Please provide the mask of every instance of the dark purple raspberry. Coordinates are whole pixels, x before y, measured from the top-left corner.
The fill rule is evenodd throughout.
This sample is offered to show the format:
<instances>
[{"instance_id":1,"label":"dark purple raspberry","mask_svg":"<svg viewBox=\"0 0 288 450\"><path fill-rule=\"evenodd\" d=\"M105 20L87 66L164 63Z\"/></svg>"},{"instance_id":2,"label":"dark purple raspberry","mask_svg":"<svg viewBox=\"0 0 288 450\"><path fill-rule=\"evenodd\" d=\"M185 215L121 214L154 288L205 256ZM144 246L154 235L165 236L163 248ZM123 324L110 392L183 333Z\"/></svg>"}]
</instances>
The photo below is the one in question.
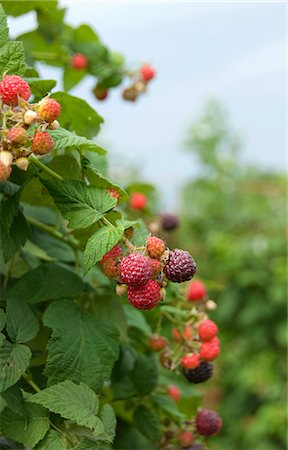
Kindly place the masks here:
<instances>
[{"instance_id":1,"label":"dark purple raspberry","mask_svg":"<svg viewBox=\"0 0 288 450\"><path fill-rule=\"evenodd\" d=\"M195 420L197 432L201 435L207 436L211 436L216 434L221 430L222 426L222 420L220 416L214 411L212 410L204 409L199 411L197 415Z\"/></svg>"},{"instance_id":2,"label":"dark purple raspberry","mask_svg":"<svg viewBox=\"0 0 288 450\"><path fill-rule=\"evenodd\" d=\"M167 231L169 231L173 230L178 227L179 223L179 220L177 216L173 214L169 213L166 213L161 215L161 224L163 229Z\"/></svg>"},{"instance_id":3,"label":"dark purple raspberry","mask_svg":"<svg viewBox=\"0 0 288 450\"><path fill-rule=\"evenodd\" d=\"M194 369L184 369L184 374L187 380L191 383L197 384L206 381L212 377L213 373L213 364L212 364L208 362L201 362L199 366Z\"/></svg>"},{"instance_id":4,"label":"dark purple raspberry","mask_svg":"<svg viewBox=\"0 0 288 450\"><path fill-rule=\"evenodd\" d=\"M120 264L120 274L121 282L126 284L130 286L136 286L145 284L149 279L151 275L151 268L150 263L148 258L140 254L132 253L127 256L123 258Z\"/></svg>"},{"instance_id":5,"label":"dark purple raspberry","mask_svg":"<svg viewBox=\"0 0 288 450\"><path fill-rule=\"evenodd\" d=\"M173 282L177 282L178 283L190 280L194 275L196 271L196 263L190 254L186 251L178 249L176 249L169 252L168 260L164 268L164 272L167 278Z\"/></svg>"}]
</instances>

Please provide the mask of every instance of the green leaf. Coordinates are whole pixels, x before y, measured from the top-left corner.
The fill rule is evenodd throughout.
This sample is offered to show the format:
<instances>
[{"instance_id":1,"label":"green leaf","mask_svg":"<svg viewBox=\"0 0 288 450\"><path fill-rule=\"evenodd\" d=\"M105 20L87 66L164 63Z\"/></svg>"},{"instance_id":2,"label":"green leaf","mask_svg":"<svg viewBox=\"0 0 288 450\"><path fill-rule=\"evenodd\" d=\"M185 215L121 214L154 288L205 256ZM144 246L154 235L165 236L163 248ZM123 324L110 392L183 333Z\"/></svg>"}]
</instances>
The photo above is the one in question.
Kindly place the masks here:
<instances>
[{"instance_id":1,"label":"green leaf","mask_svg":"<svg viewBox=\"0 0 288 450\"><path fill-rule=\"evenodd\" d=\"M131 306L127 304L123 305L128 324L128 327L134 327L142 331L145 335L150 336L152 332L151 328L147 322L144 315L138 310L134 308L131 308Z\"/></svg>"},{"instance_id":2,"label":"green leaf","mask_svg":"<svg viewBox=\"0 0 288 450\"><path fill-rule=\"evenodd\" d=\"M44 324L53 330L51 339L48 344L48 360L45 372L49 379L49 385L63 381L67 379L77 382L82 381L92 388L96 390L100 389L104 381L109 379L113 365L118 356L119 351L118 336L118 332L116 328L109 323L97 320L96 317L81 309L75 304L68 301L59 301L51 304L46 311L44 315Z\"/></svg>"},{"instance_id":3,"label":"green leaf","mask_svg":"<svg viewBox=\"0 0 288 450\"><path fill-rule=\"evenodd\" d=\"M71 65L67 65L64 67L63 76L63 82L64 90L67 91L71 90L74 87L87 75L87 71L86 69L80 70L76 70L71 67ZM62 122L64 127L65 127L64 123L61 121Z\"/></svg>"},{"instance_id":4,"label":"green leaf","mask_svg":"<svg viewBox=\"0 0 288 450\"><path fill-rule=\"evenodd\" d=\"M12 341L18 343L23 343L32 340L37 334L39 330L38 322L30 307L22 299L15 297L8 299L7 310L7 326L6 326L8 334Z\"/></svg>"},{"instance_id":5,"label":"green leaf","mask_svg":"<svg viewBox=\"0 0 288 450\"><path fill-rule=\"evenodd\" d=\"M5 340L0 349L0 392L2 392L17 382L26 370L29 364L31 356L31 351L27 346L20 344L13 344Z\"/></svg>"},{"instance_id":6,"label":"green leaf","mask_svg":"<svg viewBox=\"0 0 288 450\"><path fill-rule=\"evenodd\" d=\"M0 331L2 331L5 326L6 322L6 316L5 312L1 307L0 312Z\"/></svg>"},{"instance_id":7,"label":"green leaf","mask_svg":"<svg viewBox=\"0 0 288 450\"><path fill-rule=\"evenodd\" d=\"M96 222L103 217L104 213L112 209L118 201L110 195L106 190L86 185L80 181L72 180L54 181L43 181L44 184L60 210L63 216L68 222L69 227L73 229L82 228L86 228Z\"/></svg>"},{"instance_id":8,"label":"green leaf","mask_svg":"<svg viewBox=\"0 0 288 450\"><path fill-rule=\"evenodd\" d=\"M121 238L123 234L123 229L115 227L109 226L105 226L96 231L88 240L84 252L84 270L86 274L96 263L100 261L105 254L109 251L118 243Z\"/></svg>"},{"instance_id":9,"label":"green leaf","mask_svg":"<svg viewBox=\"0 0 288 450\"><path fill-rule=\"evenodd\" d=\"M34 101L40 99L50 93L52 89L56 86L56 81L52 80L44 80L37 78L33 78L25 77L25 79L29 85L34 96Z\"/></svg>"},{"instance_id":10,"label":"green leaf","mask_svg":"<svg viewBox=\"0 0 288 450\"><path fill-rule=\"evenodd\" d=\"M102 408L100 414L101 419L103 423L105 431L109 437L111 441L112 442L113 442L116 432L116 425L117 423L115 414L113 409L109 404L105 404Z\"/></svg>"},{"instance_id":11,"label":"green leaf","mask_svg":"<svg viewBox=\"0 0 288 450\"><path fill-rule=\"evenodd\" d=\"M181 413L179 410L175 401L166 395L156 395L152 397L152 398L156 405L173 416L181 419L185 419L185 414Z\"/></svg>"},{"instance_id":12,"label":"green leaf","mask_svg":"<svg viewBox=\"0 0 288 450\"><path fill-rule=\"evenodd\" d=\"M97 298L95 295L95 299L93 307L93 311L99 320L109 321L113 323L113 325L119 329L120 336L124 339L126 337L127 339L127 322L125 313L123 307L117 298L116 300L114 295L112 298L108 293L106 295L105 292L103 296L97 295Z\"/></svg>"},{"instance_id":13,"label":"green leaf","mask_svg":"<svg viewBox=\"0 0 288 450\"><path fill-rule=\"evenodd\" d=\"M6 407L2 413L1 422L2 433L18 442L21 442L25 447L34 448L39 441L45 436L49 428L49 422L48 413L42 406L25 403L26 417L17 414L7 407Z\"/></svg>"},{"instance_id":14,"label":"green leaf","mask_svg":"<svg viewBox=\"0 0 288 450\"><path fill-rule=\"evenodd\" d=\"M23 302L36 303L48 300L53 300L63 298L76 297L85 290L85 285L80 277L71 271L53 263L43 263L37 268L26 273L18 282L13 285L11 289L7 291L7 299L14 298L20 299Z\"/></svg>"},{"instance_id":15,"label":"green leaf","mask_svg":"<svg viewBox=\"0 0 288 450\"><path fill-rule=\"evenodd\" d=\"M107 152L91 140L87 139L88 138L82 136L78 136L75 134L63 128L57 128L59 129L49 131L54 141L54 146L53 153L59 154L59 151L66 149L77 149L81 152L88 151L97 152L95 153L103 154Z\"/></svg>"},{"instance_id":16,"label":"green leaf","mask_svg":"<svg viewBox=\"0 0 288 450\"><path fill-rule=\"evenodd\" d=\"M160 422L156 414L150 409L143 405L139 405L133 416L133 422L136 427L140 430L143 435L147 437L151 441L156 443L161 437Z\"/></svg>"},{"instance_id":17,"label":"green leaf","mask_svg":"<svg viewBox=\"0 0 288 450\"><path fill-rule=\"evenodd\" d=\"M73 450L104 450L101 443L101 448L99 441L98 443L93 441L86 438L83 439L83 440L79 442L79 443L75 448L74 446Z\"/></svg>"},{"instance_id":18,"label":"green leaf","mask_svg":"<svg viewBox=\"0 0 288 450\"><path fill-rule=\"evenodd\" d=\"M57 100L61 105L61 114L59 121L62 127L74 132L78 135L87 137L88 138L92 138L96 136L100 130L100 126L103 121L102 117L84 100L64 92L56 92L51 97ZM72 72L80 72L75 70Z\"/></svg>"},{"instance_id":19,"label":"green leaf","mask_svg":"<svg viewBox=\"0 0 288 450\"><path fill-rule=\"evenodd\" d=\"M7 43L8 39L8 31L7 20L2 6L0 3L0 47L2 47Z\"/></svg>"},{"instance_id":20,"label":"green leaf","mask_svg":"<svg viewBox=\"0 0 288 450\"><path fill-rule=\"evenodd\" d=\"M89 388L86 384L82 383L78 385L71 381L67 380L66 381L56 384L30 397L29 401L39 404L45 407L51 412L59 414L64 418L75 422L79 425L84 426L93 430L97 429L99 421L97 415L99 408L99 401L97 396L93 390Z\"/></svg>"},{"instance_id":21,"label":"green leaf","mask_svg":"<svg viewBox=\"0 0 288 450\"><path fill-rule=\"evenodd\" d=\"M67 450L67 442L64 435L57 433L54 429L50 429L45 436L43 440L41 440L35 448L35 450Z\"/></svg>"},{"instance_id":22,"label":"green leaf","mask_svg":"<svg viewBox=\"0 0 288 450\"><path fill-rule=\"evenodd\" d=\"M116 224L118 227L123 229L123 231L127 229L136 225L139 225L139 222L134 220L134 221L127 220L125 219L118 219L117 221L116 219Z\"/></svg>"},{"instance_id":23,"label":"green leaf","mask_svg":"<svg viewBox=\"0 0 288 450\"><path fill-rule=\"evenodd\" d=\"M14 412L19 415L23 417L26 417L26 412L25 405L21 389L16 385L14 385L1 394L1 396L6 402L8 407Z\"/></svg>"},{"instance_id":24,"label":"green leaf","mask_svg":"<svg viewBox=\"0 0 288 450\"><path fill-rule=\"evenodd\" d=\"M6 263L25 243L30 233L30 228L24 216L20 210L18 210L17 214L14 218L12 223L7 234L5 228L3 231L1 228L1 243L4 259ZM3 214L3 210L1 210L1 218Z\"/></svg>"},{"instance_id":25,"label":"green leaf","mask_svg":"<svg viewBox=\"0 0 288 450\"><path fill-rule=\"evenodd\" d=\"M8 41L0 50L0 77L2 77L4 73L11 74L20 75L20 76L25 74L26 66L25 64L24 49L23 43L18 41Z\"/></svg>"},{"instance_id":26,"label":"green leaf","mask_svg":"<svg viewBox=\"0 0 288 450\"><path fill-rule=\"evenodd\" d=\"M141 396L150 394L155 388L157 384L158 376L158 370L157 365L154 359L149 356L139 353L137 358L135 364L134 368L132 372L132 378L137 391Z\"/></svg>"},{"instance_id":27,"label":"green leaf","mask_svg":"<svg viewBox=\"0 0 288 450\"><path fill-rule=\"evenodd\" d=\"M53 157L52 161L46 165L50 168L55 171L65 179L80 180L82 179L82 174L81 157L80 153L76 150L66 150L63 155L58 155Z\"/></svg>"}]
</instances>

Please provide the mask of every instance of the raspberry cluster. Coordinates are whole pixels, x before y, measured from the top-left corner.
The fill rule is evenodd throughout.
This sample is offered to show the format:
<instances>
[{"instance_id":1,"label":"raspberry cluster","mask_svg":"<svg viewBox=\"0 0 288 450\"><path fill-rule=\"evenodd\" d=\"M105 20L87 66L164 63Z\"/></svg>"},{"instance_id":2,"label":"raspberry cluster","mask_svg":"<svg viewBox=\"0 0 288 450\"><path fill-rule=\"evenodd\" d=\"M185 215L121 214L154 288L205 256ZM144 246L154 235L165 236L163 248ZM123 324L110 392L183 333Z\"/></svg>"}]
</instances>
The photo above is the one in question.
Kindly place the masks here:
<instances>
[{"instance_id":1,"label":"raspberry cluster","mask_svg":"<svg viewBox=\"0 0 288 450\"><path fill-rule=\"evenodd\" d=\"M128 87L123 90L122 95L123 99L131 102L135 102L139 96L147 91L147 87L151 80L155 78L156 74L155 69L151 65L147 64L143 64L138 71L134 72L128 74L132 80L132 84Z\"/></svg>"},{"instance_id":2,"label":"raspberry cluster","mask_svg":"<svg viewBox=\"0 0 288 450\"><path fill-rule=\"evenodd\" d=\"M38 156L44 155L50 152L54 146L54 142L51 136L47 130L54 130L60 126L57 120L61 111L61 107L59 103L48 96L42 99L37 103L29 103L28 101L31 95L31 91L28 83L22 78L16 75L5 75L0 82L0 105L2 120L2 124L0 130L0 181L6 181L10 176L12 169L12 164L17 165L20 170L26 171L29 165L28 156L32 153Z\"/></svg>"}]
</instances>

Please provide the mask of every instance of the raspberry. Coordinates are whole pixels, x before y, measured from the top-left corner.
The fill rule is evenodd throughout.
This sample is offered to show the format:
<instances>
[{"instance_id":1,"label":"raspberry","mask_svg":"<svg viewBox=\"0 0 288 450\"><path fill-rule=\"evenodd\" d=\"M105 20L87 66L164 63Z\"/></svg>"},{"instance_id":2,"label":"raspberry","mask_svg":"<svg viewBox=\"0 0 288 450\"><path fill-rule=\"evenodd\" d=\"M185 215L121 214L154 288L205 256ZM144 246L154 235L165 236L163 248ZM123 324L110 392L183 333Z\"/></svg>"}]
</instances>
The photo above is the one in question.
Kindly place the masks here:
<instances>
[{"instance_id":1,"label":"raspberry","mask_svg":"<svg viewBox=\"0 0 288 450\"><path fill-rule=\"evenodd\" d=\"M193 280L189 285L187 292L187 299L192 302L200 301L204 299L207 295L207 291L205 286L201 281L197 280Z\"/></svg>"},{"instance_id":2,"label":"raspberry","mask_svg":"<svg viewBox=\"0 0 288 450\"><path fill-rule=\"evenodd\" d=\"M185 340L190 340L193 336L193 329L190 324L187 323L185 326L184 333L183 331L183 336Z\"/></svg>"},{"instance_id":3,"label":"raspberry","mask_svg":"<svg viewBox=\"0 0 288 450\"><path fill-rule=\"evenodd\" d=\"M180 330L174 327L172 329L172 334L174 342L181 342L182 340L182 336Z\"/></svg>"},{"instance_id":4,"label":"raspberry","mask_svg":"<svg viewBox=\"0 0 288 450\"><path fill-rule=\"evenodd\" d=\"M122 98L127 101L135 102L137 100L138 94L137 90L132 86L132 87L124 89L122 93Z\"/></svg>"},{"instance_id":5,"label":"raspberry","mask_svg":"<svg viewBox=\"0 0 288 450\"><path fill-rule=\"evenodd\" d=\"M0 163L1 163L5 166L11 166L11 165L13 161L13 155L10 151L6 151L2 150L1 152L0 150Z\"/></svg>"},{"instance_id":6,"label":"raspberry","mask_svg":"<svg viewBox=\"0 0 288 450\"><path fill-rule=\"evenodd\" d=\"M155 236L150 236L147 240L146 246L148 253L151 258L160 259L166 248L166 246L163 240Z\"/></svg>"},{"instance_id":7,"label":"raspberry","mask_svg":"<svg viewBox=\"0 0 288 450\"><path fill-rule=\"evenodd\" d=\"M203 341L208 341L210 340L217 335L218 331L218 326L211 320L207 319L202 321L199 326L198 329L199 338Z\"/></svg>"},{"instance_id":8,"label":"raspberry","mask_svg":"<svg viewBox=\"0 0 288 450\"><path fill-rule=\"evenodd\" d=\"M23 171L27 171L29 165L29 161L27 157L20 157L15 160L15 163L19 169Z\"/></svg>"},{"instance_id":9,"label":"raspberry","mask_svg":"<svg viewBox=\"0 0 288 450\"><path fill-rule=\"evenodd\" d=\"M216 337L211 340L203 343L200 348L200 356L203 361L212 361L218 357L220 353L220 349L218 337L217 339Z\"/></svg>"},{"instance_id":10,"label":"raspberry","mask_svg":"<svg viewBox=\"0 0 288 450\"><path fill-rule=\"evenodd\" d=\"M28 136L27 132L24 128L20 127L13 127L8 130L7 138L12 142L18 144L24 144L28 138Z\"/></svg>"},{"instance_id":11,"label":"raspberry","mask_svg":"<svg viewBox=\"0 0 288 450\"><path fill-rule=\"evenodd\" d=\"M77 53L73 55L71 59L71 67L76 70L82 70L87 68L88 64L88 60L86 56L80 53Z\"/></svg>"},{"instance_id":12,"label":"raspberry","mask_svg":"<svg viewBox=\"0 0 288 450\"><path fill-rule=\"evenodd\" d=\"M196 417L195 421L197 430L200 435L209 436L215 435L216 434L221 430L222 426L222 420L220 416L214 411L212 410L204 409L199 411Z\"/></svg>"},{"instance_id":13,"label":"raspberry","mask_svg":"<svg viewBox=\"0 0 288 450\"><path fill-rule=\"evenodd\" d=\"M11 173L12 169L11 166L7 165L3 164L5 163L0 162L0 182L2 182L6 181L9 177Z\"/></svg>"},{"instance_id":14,"label":"raspberry","mask_svg":"<svg viewBox=\"0 0 288 450\"><path fill-rule=\"evenodd\" d=\"M108 191L110 193L111 197L116 199L119 200L120 196L119 192L115 189L113 188L109 188Z\"/></svg>"},{"instance_id":15,"label":"raspberry","mask_svg":"<svg viewBox=\"0 0 288 450\"><path fill-rule=\"evenodd\" d=\"M51 98L45 98L39 103L38 114L42 119L49 123L51 123L59 117L61 111L61 107L59 103L55 100Z\"/></svg>"},{"instance_id":16,"label":"raspberry","mask_svg":"<svg viewBox=\"0 0 288 450\"><path fill-rule=\"evenodd\" d=\"M155 77L156 73L154 69L151 65L146 64L142 66L139 71L142 79L145 81L149 81L153 79Z\"/></svg>"},{"instance_id":17,"label":"raspberry","mask_svg":"<svg viewBox=\"0 0 288 450\"><path fill-rule=\"evenodd\" d=\"M101 86L96 85L96 86L93 90L93 92L96 98L101 101L104 100L108 97L108 90L104 88L99 87Z\"/></svg>"},{"instance_id":18,"label":"raspberry","mask_svg":"<svg viewBox=\"0 0 288 450\"><path fill-rule=\"evenodd\" d=\"M143 285L147 282L151 275L151 267L148 258L140 254L132 253L127 256L123 258L120 264L120 276L122 282L131 286Z\"/></svg>"},{"instance_id":19,"label":"raspberry","mask_svg":"<svg viewBox=\"0 0 288 450\"><path fill-rule=\"evenodd\" d=\"M133 209L140 210L145 208L147 203L147 198L144 194L139 192L136 192L132 194L130 198L130 205Z\"/></svg>"},{"instance_id":20,"label":"raspberry","mask_svg":"<svg viewBox=\"0 0 288 450\"><path fill-rule=\"evenodd\" d=\"M170 397L177 402L181 399L181 391L177 386L173 385L169 385L167 388L167 392Z\"/></svg>"},{"instance_id":21,"label":"raspberry","mask_svg":"<svg viewBox=\"0 0 288 450\"><path fill-rule=\"evenodd\" d=\"M160 298L160 288L156 281L150 279L146 284L139 286L132 286L128 288L127 293L128 299L131 304L138 309L149 310L156 306Z\"/></svg>"},{"instance_id":22,"label":"raspberry","mask_svg":"<svg viewBox=\"0 0 288 450\"><path fill-rule=\"evenodd\" d=\"M0 83L0 97L3 103L12 106L18 106L18 97L19 97L27 101L31 95L31 91L29 86L27 82L22 78L16 75L5 75Z\"/></svg>"},{"instance_id":23,"label":"raspberry","mask_svg":"<svg viewBox=\"0 0 288 450\"><path fill-rule=\"evenodd\" d=\"M54 142L52 138L49 133L45 132L35 132L33 139L32 146L32 150L35 154L42 155L46 154L50 152L54 146Z\"/></svg>"},{"instance_id":24,"label":"raspberry","mask_svg":"<svg viewBox=\"0 0 288 450\"><path fill-rule=\"evenodd\" d=\"M200 364L200 358L199 354L196 354L190 353L188 354L183 356L181 360L181 364L184 369L193 369L197 368Z\"/></svg>"},{"instance_id":25,"label":"raspberry","mask_svg":"<svg viewBox=\"0 0 288 450\"><path fill-rule=\"evenodd\" d=\"M149 347L153 350L157 352L161 351L168 345L168 341L165 337L156 335L153 335L149 337L148 342Z\"/></svg>"},{"instance_id":26,"label":"raspberry","mask_svg":"<svg viewBox=\"0 0 288 450\"><path fill-rule=\"evenodd\" d=\"M110 258L111 259L108 259L102 264L101 265L102 270L105 275L110 278L117 278L119 274L119 269L117 263L114 259Z\"/></svg>"},{"instance_id":27,"label":"raspberry","mask_svg":"<svg viewBox=\"0 0 288 450\"><path fill-rule=\"evenodd\" d=\"M117 244L107 253L103 256L100 262L100 264L102 264L106 261L112 258L112 259L116 259L116 258L120 259L122 257L123 253L120 245L118 244Z\"/></svg>"},{"instance_id":28,"label":"raspberry","mask_svg":"<svg viewBox=\"0 0 288 450\"><path fill-rule=\"evenodd\" d=\"M179 223L179 220L177 216L173 214L169 213L166 213L161 215L161 222L162 228L166 231L171 231L178 227Z\"/></svg>"},{"instance_id":29,"label":"raspberry","mask_svg":"<svg viewBox=\"0 0 288 450\"><path fill-rule=\"evenodd\" d=\"M176 249L169 252L168 261L164 268L164 271L167 278L173 282L177 282L178 283L190 280L196 272L196 264L193 258L188 252L183 250Z\"/></svg>"},{"instance_id":30,"label":"raspberry","mask_svg":"<svg viewBox=\"0 0 288 450\"><path fill-rule=\"evenodd\" d=\"M186 448L193 442L194 438L194 436L192 432L187 430L183 431L182 430L178 437L178 440L181 445L185 448Z\"/></svg>"},{"instance_id":31,"label":"raspberry","mask_svg":"<svg viewBox=\"0 0 288 450\"><path fill-rule=\"evenodd\" d=\"M213 364L212 364L208 362L201 362L199 366L194 369L184 369L184 374L187 380L191 383L197 384L206 381L212 377L213 373Z\"/></svg>"},{"instance_id":32,"label":"raspberry","mask_svg":"<svg viewBox=\"0 0 288 450\"><path fill-rule=\"evenodd\" d=\"M162 266L160 261L156 259L149 258L149 261L151 269L151 276L154 277L155 277L160 274L161 270L162 270Z\"/></svg>"},{"instance_id":33,"label":"raspberry","mask_svg":"<svg viewBox=\"0 0 288 450\"><path fill-rule=\"evenodd\" d=\"M31 110L27 110L24 114L23 119L25 124L29 125L35 121L37 117L37 113L35 111Z\"/></svg>"}]
</instances>

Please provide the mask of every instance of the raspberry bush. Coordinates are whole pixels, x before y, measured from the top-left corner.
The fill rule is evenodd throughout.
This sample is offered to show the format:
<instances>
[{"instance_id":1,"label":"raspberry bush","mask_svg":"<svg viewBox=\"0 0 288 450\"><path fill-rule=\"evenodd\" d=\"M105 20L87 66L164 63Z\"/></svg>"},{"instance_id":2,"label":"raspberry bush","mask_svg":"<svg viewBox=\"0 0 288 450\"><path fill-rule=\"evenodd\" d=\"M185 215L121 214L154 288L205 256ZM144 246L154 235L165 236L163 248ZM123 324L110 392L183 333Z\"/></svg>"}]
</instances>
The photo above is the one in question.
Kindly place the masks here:
<instances>
[{"instance_id":1,"label":"raspberry bush","mask_svg":"<svg viewBox=\"0 0 288 450\"><path fill-rule=\"evenodd\" d=\"M223 424L216 412L201 410L201 397L193 385L207 381L212 377L214 361L220 353L217 325L208 318L209 311L217 306L209 297L204 284L196 302L189 297L197 264L186 250L168 248L165 235L178 225L177 218L170 214L155 215L153 187L139 183L123 188L111 181L106 170L106 151L94 141L103 120L86 102L63 92L54 92L55 81L41 79L37 71L28 65L38 59L49 62L47 54L41 57L28 43L27 35L22 38L27 47L26 60L22 42L9 40L4 10L0 6L0 108L1 272L0 349L1 443L6 448L53 449L153 449L206 448L205 436L215 435ZM91 46L77 43L77 39L62 43L56 63L64 67L64 80L70 70L82 71L93 67ZM138 83L146 83L155 76L155 70L148 64L138 74ZM35 2L40 29L49 14L41 2ZM110 86L105 77L98 74L97 84L106 89ZM14 14L13 4L2 2L9 13ZM69 69L65 58L61 51L69 53ZM74 37L80 33L79 29L72 33ZM23 3L23 13L28 7Z\"/></svg>"}]
</instances>

